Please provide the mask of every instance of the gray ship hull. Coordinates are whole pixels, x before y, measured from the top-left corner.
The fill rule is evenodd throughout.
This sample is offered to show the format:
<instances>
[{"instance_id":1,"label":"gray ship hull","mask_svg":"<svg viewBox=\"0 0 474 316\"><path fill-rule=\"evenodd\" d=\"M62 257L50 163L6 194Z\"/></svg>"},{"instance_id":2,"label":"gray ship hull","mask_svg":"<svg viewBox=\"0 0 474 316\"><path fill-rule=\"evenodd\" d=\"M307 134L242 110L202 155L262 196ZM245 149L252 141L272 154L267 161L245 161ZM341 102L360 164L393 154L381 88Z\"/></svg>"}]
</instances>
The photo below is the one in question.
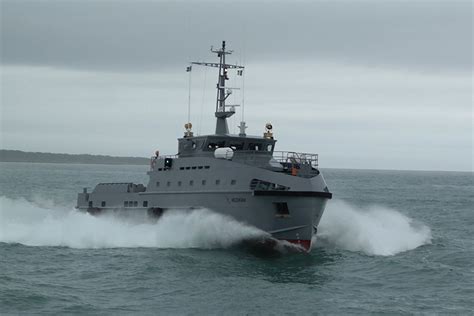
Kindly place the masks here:
<instances>
[{"instance_id":1,"label":"gray ship hull","mask_svg":"<svg viewBox=\"0 0 474 316\"><path fill-rule=\"evenodd\" d=\"M327 189L324 179L320 173L312 169L313 174L306 177L292 175L284 170L277 172L261 166L255 166L255 160L249 166L248 161L220 159L205 157L193 158L157 158L149 171L150 180L147 186L124 183L99 184L91 193L84 192L79 194L77 208L94 214L110 210L120 210L130 212L138 212L146 210L151 216L159 216L163 212L201 208L209 209L217 213L232 217L240 222L256 227L271 234L275 238L299 244L307 250L311 249L311 241L316 231L327 201L331 196ZM168 169L165 165L166 161L173 161Z\"/></svg>"}]
</instances>

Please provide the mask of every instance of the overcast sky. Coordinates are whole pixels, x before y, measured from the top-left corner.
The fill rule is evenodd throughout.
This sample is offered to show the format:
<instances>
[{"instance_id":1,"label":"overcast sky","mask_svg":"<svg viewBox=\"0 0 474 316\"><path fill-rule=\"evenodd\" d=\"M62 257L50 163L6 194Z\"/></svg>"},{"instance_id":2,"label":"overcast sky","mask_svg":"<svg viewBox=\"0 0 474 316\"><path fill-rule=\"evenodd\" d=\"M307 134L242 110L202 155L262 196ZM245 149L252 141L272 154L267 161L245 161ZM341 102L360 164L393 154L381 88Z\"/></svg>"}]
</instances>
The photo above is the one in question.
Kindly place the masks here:
<instances>
[{"instance_id":1,"label":"overcast sky","mask_svg":"<svg viewBox=\"0 0 474 316\"><path fill-rule=\"evenodd\" d=\"M184 70L190 60L217 61L209 51L210 45L219 46L223 39L234 52L229 61L245 64L245 116L249 134L262 135L266 121L273 123L278 149L320 153L320 167L438 170L473 170L472 1L466 1L378 0L356 1L64 1L3 1L1 6L1 148L31 151L103 154L131 156L150 156L157 148L163 153L175 154L177 150L176 138L183 135L183 126L187 119L188 75ZM194 67L192 72L191 117L195 132L201 134L214 133L214 118L216 70ZM241 117L240 113L229 122L234 133ZM241 103L242 90L229 98L231 102ZM228 82L232 86L242 86L240 78Z\"/></svg>"}]
</instances>

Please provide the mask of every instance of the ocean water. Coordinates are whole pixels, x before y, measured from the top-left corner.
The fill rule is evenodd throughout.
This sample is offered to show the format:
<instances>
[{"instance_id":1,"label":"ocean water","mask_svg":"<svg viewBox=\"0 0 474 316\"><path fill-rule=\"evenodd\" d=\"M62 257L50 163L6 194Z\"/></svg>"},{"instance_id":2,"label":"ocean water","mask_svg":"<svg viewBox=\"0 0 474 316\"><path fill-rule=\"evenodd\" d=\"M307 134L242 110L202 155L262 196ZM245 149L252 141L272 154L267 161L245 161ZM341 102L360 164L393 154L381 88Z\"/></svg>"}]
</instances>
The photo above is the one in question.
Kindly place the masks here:
<instances>
[{"instance_id":1,"label":"ocean water","mask_svg":"<svg viewBox=\"0 0 474 316\"><path fill-rule=\"evenodd\" d=\"M322 169L334 198L329 202L321 223L315 246L309 255L284 251L268 254L242 245L242 240L261 235L260 231L207 210L168 214L157 222L151 222L139 217L95 217L74 211L76 194L84 187L92 187L99 182L146 181L146 166L67 165L61 164L0 163L0 314L249 314L474 314L474 186L472 173L350 170Z\"/></svg>"}]
</instances>

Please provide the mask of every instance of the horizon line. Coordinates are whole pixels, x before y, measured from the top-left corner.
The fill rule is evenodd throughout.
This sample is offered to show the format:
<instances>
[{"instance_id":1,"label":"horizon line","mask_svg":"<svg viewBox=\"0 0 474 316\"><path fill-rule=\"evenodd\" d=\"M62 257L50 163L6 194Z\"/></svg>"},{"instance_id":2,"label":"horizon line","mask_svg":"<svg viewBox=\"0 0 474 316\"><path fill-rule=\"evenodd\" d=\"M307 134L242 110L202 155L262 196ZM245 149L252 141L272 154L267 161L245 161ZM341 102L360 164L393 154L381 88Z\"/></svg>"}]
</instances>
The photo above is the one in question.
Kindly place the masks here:
<instances>
[{"instance_id":1,"label":"horizon line","mask_svg":"<svg viewBox=\"0 0 474 316\"><path fill-rule=\"evenodd\" d=\"M381 171L408 171L431 172L451 172L470 173L474 173L474 169L468 170L449 170L427 169L400 169L378 168L370 168L338 167L320 167L318 168L325 169L353 170ZM40 154L48 154L67 155L71 155L75 156L84 155L97 156L115 158L129 158L150 159L150 157L130 156L116 156L108 154L97 154L83 153L79 154L69 153L47 152L31 151L27 151L16 149L8 149L0 148L0 151L17 151L25 153ZM0 157L0 162L5 162L28 163L58 163L65 164L62 162L40 162L12 161L1 161ZM87 164L85 163L76 163L72 162L71 164ZM86 163L89 164L95 164L93 163ZM97 163L100 164L105 164L103 163Z\"/></svg>"}]
</instances>

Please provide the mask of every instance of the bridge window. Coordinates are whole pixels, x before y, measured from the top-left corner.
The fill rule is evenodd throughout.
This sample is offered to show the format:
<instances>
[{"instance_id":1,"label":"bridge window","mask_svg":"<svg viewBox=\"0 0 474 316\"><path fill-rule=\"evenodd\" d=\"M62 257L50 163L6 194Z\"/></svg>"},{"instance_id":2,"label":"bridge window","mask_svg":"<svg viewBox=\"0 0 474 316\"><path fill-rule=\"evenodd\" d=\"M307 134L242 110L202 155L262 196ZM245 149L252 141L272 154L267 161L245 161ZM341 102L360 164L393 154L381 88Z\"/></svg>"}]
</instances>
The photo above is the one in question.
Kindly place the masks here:
<instances>
[{"instance_id":1,"label":"bridge window","mask_svg":"<svg viewBox=\"0 0 474 316\"><path fill-rule=\"evenodd\" d=\"M208 150L212 150L211 151L218 148L225 147L225 141L211 141L204 147Z\"/></svg>"},{"instance_id":2,"label":"bridge window","mask_svg":"<svg viewBox=\"0 0 474 316\"><path fill-rule=\"evenodd\" d=\"M160 186L160 182L156 182L156 187L159 187Z\"/></svg>"},{"instance_id":3,"label":"bridge window","mask_svg":"<svg viewBox=\"0 0 474 316\"><path fill-rule=\"evenodd\" d=\"M137 207L138 206L138 202L136 201L134 201L133 204L134 207Z\"/></svg>"},{"instance_id":4,"label":"bridge window","mask_svg":"<svg viewBox=\"0 0 474 316\"><path fill-rule=\"evenodd\" d=\"M124 207L128 207L129 205L128 201L124 201Z\"/></svg>"},{"instance_id":5,"label":"bridge window","mask_svg":"<svg viewBox=\"0 0 474 316\"><path fill-rule=\"evenodd\" d=\"M220 180L219 179L215 181L215 184L218 185L220 184Z\"/></svg>"},{"instance_id":6,"label":"bridge window","mask_svg":"<svg viewBox=\"0 0 474 316\"><path fill-rule=\"evenodd\" d=\"M167 183L168 188L170 185L171 187L171 182L169 180Z\"/></svg>"},{"instance_id":7,"label":"bridge window","mask_svg":"<svg viewBox=\"0 0 474 316\"><path fill-rule=\"evenodd\" d=\"M256 150L256 147L257 145L253 143L250 143L248 146L248 150Z\"/></svg>"},{"instance_id":8,"label":"bridge window","mask_svg":"<svg viewBox=\"0 0 474 316\"><path fill-rule=\"evenodd\" d=\"M193 186L194 182L193 180L190 180L189 183L190 186Z\"/></svg>"},{"instance_id":9,"label":"bridge window","mask_svg":"<svg viewBox=\"0 0 474 316\"><path fill-rule=\"evenodd\" d=\"M202 180L202 185L206 185L206 180Z\"/></svg>"},{"instance_id":10,"label":"bridge window","mask_svg":"<svg viewBox=\"0 0 474 316\"><path fill-rule=\"evenodd\" d=\"M148 207L148 201L143 201L143 205L142 203L143 207Z\"/></svg>"},{"instance_id":11,"label":"bridge window","mask_svg":"<svg viewBox=\"0 0 474 316\"><path fill-rule=\"evenodd\" d=\"M182 182L180 181L178 181L178 186L181 186L182 184Z\"/></svg>"},{"instance_id":12,"label":"bridge window","mask_svg":"<svg viewBox=\"0 0 474 316\"><path fill-rule=\"evenodd\" d=\"M106 205L106 201L102 201L101 203L101 207L105 207Z\"/></svg>"},{"instance_id":13,"label":"bridge window","mask_svg":"<svg viewBox=\"0 0 474 316\"><path fill-rule=\"evenodd\" d=\"M262 180L256 179L252 179L250 183L250 188L251 190L264 191L272 190L281 191L285 191L290 189L289 187L277 184Z\"/></svg>"},{"instance_id":14,"label":"bridge window","mask_svg":"<svg viewBox=\"0 0 474 316\"><path fill-rule=\"evenodd\" d=\"M234 150L243 150L244 146L244 143L231 143L229 147L230 147Z\"/></svg>"},{"instance_id":15,"label":"bridge window","mask_svg":"<svg viewBox=\"0 0 474 316\"><path fill-rule=\"evenodd\" d=\"M235 185L236 184L236 180L231 180L231 185Z\"/></svg>"},{"instance_id":16,"label":"bridge window","mask_svg":"<svg viewBox=\"0 0 474 316\"><path fill-rule=\"evenodd\" d=\"M248 150L253 150L258 151L262 149L262 144L258 143L249 143L248 148Z\"/></svg>"}]
</instances>

